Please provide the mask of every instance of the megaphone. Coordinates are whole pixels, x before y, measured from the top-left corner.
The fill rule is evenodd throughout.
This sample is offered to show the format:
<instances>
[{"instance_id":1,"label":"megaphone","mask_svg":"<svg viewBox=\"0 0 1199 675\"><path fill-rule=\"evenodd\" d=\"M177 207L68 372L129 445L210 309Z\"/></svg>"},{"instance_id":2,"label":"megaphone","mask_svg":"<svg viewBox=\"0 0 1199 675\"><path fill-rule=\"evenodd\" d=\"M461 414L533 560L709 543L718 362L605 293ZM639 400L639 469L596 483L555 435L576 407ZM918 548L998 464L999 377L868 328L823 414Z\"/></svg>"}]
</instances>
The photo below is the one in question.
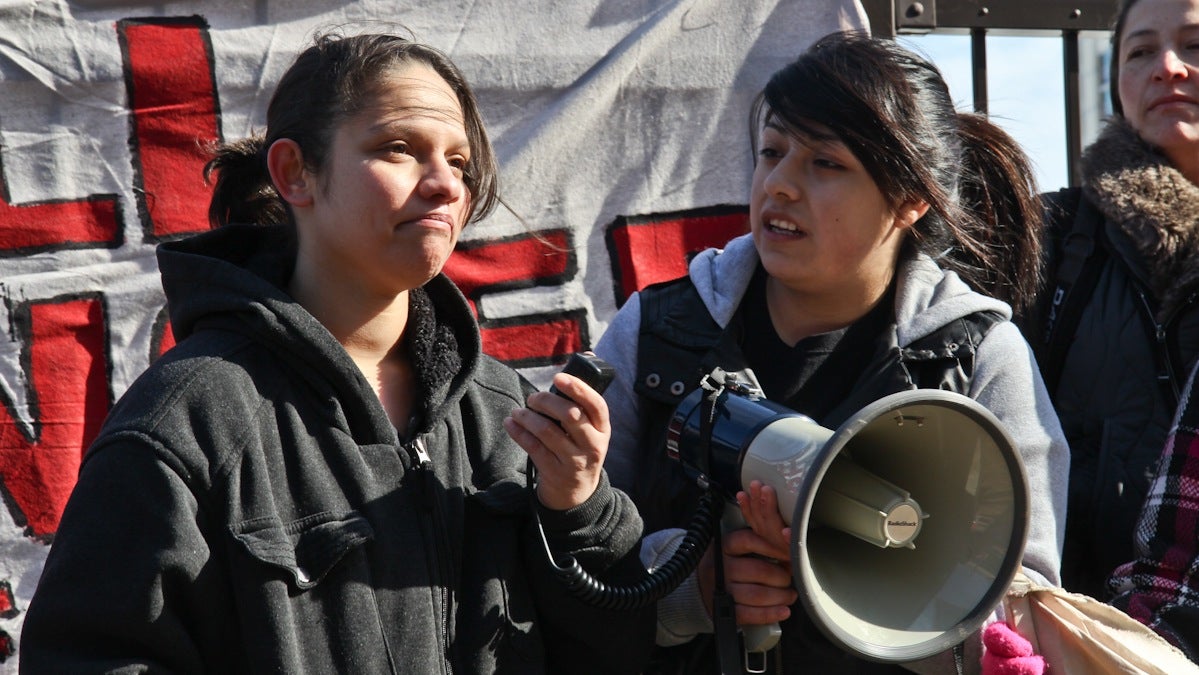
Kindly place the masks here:
<instances>
[{"instance_id":1,"label":"megaphone","mask_svg":"<svg viewBox=\"0 0 1199 675\"><path fill-rule=\"evenodd\" d=\"M795 586L807 615L832 642L869 660L898 663L920 659L952 648L978 629L1002 599L1020 566L1028 527L1028 490L1022 462L1013 442L993 414L969 397L943 390L914 390L891 394L859 410L834 431L820 426L809 418L763 398L751 388L698 388L675 408L668 432L667 451L704 484L716 484L729 496L756 479L776 490L783 519L792 527L791 558Z\"/></svg>"}]
</instances>

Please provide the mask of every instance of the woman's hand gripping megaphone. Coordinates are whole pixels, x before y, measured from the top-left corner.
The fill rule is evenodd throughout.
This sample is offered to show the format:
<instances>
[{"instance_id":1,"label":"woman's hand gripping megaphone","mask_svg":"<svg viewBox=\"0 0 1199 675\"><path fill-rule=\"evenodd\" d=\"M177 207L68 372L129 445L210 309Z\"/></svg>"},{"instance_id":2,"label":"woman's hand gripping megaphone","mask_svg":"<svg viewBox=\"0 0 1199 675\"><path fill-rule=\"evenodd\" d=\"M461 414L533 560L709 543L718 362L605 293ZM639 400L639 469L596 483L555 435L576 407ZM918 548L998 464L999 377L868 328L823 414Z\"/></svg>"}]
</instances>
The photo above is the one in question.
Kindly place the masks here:
<instances>
[{"instance_id":1,"label":"woman's hand gripping megaphone","mask_svg":"<svg viewBox=\"0 0 1199 675\"><path fill-rule=\"evenodd\" d=\"M777 642L781 633L779 623L789 617L798 594L794 587L789 548L791 531L782 518L774 489L758 481L752 481L747 490L736 493L737 505L726 505L722 528L724 586L735 604L736 622L742 634L746 672L764 672L764 656ZM710 550L701 563L699 581L708 612L713 613L712 600L716 583L714 552Z\"/></svg>"}]
</instances>

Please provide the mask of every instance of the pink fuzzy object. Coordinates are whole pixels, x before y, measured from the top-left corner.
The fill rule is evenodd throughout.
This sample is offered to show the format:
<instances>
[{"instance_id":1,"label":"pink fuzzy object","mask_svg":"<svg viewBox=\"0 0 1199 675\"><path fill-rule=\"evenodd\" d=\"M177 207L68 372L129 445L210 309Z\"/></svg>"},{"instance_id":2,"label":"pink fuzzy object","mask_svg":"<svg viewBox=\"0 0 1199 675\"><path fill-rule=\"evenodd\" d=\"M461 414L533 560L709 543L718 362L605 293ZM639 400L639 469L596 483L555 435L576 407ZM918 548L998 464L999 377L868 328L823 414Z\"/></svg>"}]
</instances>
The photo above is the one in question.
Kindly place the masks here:
<instances>
[{"instance_id":1,"label":"pink fuzzy object","mask_svg":"<svg viewBox=\"0 0 1199 675\"><path fill-rule=\"evenodd\" d=\"M1034 653L1031 643L1003 622L995 622L985 628L982 637L985 652L981 660L982 675L1043 675L1046 667L1043 657Z\"/></svg>"}]
</instances>

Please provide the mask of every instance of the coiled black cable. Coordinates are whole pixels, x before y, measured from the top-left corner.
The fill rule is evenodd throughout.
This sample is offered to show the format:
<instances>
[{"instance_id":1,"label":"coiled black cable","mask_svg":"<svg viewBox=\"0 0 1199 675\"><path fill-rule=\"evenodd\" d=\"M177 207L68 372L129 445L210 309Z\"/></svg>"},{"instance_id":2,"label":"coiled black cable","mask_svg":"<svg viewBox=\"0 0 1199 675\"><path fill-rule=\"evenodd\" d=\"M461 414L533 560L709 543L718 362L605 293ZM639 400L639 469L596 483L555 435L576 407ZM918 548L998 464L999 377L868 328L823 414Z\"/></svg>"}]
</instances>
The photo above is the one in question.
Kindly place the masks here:
<instances>
[{"instance_id":1,"label":"coiled black cable","mask_svg":"<svg viewBox=\"0 0 1199 675\"><path fill-rule=\"evenodd\" d=\"M716 532L724 509L725 498L706 478L696 483L705 488L682 541L668 561L631 586L610 586L590 575L573 556L564 555L560 564L549 546L539 515L535 486L536 469L530 457L526 465L534 520L549 562L555 573L565 584L572 595L593 606L603 609L625 611L642 608L660 600L676 588L694 571ZM710 393L702 400L702 423L700 431L701 453L705 469L710 463L712 425L717 411L730 390L738 384L735 377L727 377L723 370L717 369L713 378L705 377L700 385Z\"/></svg>"},{"instance_id":2,"label":"coiled black cable","mask_svg":"<svg viewBox=\"0 0 1199 675\"><path fill-rule=\"evenodd\" d=\"M653 571L646 574L645 578L629 586L610 586L592 576L571 555L564 555L561 563L556 559L549 546L537 512L537 504L533 505L534 519L549 561L554 571L574 596L593 606L603 609L625 611L642 608L658 601L675 589L694 571L713 537L723 509L723 498L714 490L709 489L702 496L681 543L668 561Z\"/></svg>"}]
</instances>

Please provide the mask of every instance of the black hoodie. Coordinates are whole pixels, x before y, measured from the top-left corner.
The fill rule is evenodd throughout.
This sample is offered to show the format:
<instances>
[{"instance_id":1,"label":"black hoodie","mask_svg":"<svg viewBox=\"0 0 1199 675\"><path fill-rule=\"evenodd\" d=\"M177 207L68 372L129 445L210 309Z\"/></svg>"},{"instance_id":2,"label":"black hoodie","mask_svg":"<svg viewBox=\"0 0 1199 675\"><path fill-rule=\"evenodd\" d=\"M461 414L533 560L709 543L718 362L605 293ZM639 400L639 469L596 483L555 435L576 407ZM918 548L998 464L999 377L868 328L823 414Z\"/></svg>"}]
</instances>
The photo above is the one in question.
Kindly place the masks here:
<instances>
[{"instance_id":1,"label":"black hoodie","mask_svg":"<svg viewBox=\"0 0 1199 675\"><path fill-rule=\"evenodd\" d=\"M569 597L546 563L544 548L532 524L525 453L508 438L500 422L532 389L517 373L481 353L478 330L465 299L444 275L414 291L404 344L417 367L421 400L408 438L399 438L371 387L332 335L284 291L291 267L287 233L280 228L235 225L159 247L159 263L178 345L149 368L117 403L86 457L24 624L20 663L25 672L258 672L315 673L634 672L653 640L652 611L624 614L597 611ZM539 509L552 546L610 581L628 581L642 572L636 554L642 523L625 495L609 487L606 477L591 500L564 513Z\"/></svg>"}]
</instances>

